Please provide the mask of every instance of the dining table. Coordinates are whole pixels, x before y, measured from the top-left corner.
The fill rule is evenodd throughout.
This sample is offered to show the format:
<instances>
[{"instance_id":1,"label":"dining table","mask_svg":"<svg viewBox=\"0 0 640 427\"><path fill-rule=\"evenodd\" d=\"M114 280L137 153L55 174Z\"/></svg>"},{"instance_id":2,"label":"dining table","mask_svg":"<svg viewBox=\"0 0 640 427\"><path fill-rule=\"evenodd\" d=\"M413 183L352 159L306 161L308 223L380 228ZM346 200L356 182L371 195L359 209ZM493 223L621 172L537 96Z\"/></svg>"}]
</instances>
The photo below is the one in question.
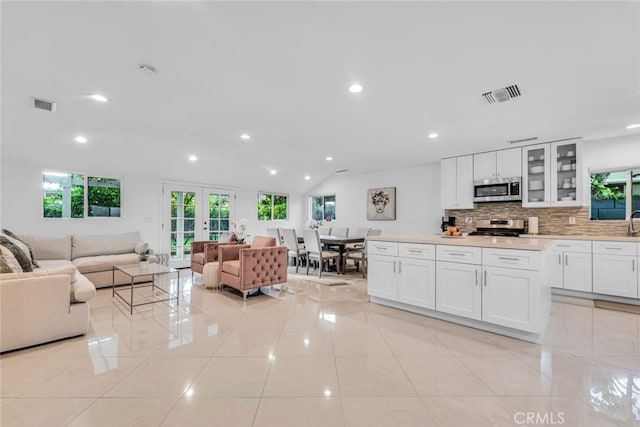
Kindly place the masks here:
<instances>
[{"instance_id":1,"label":"dining table","mask_svg":"<svg viewBox=\"0 0 640 427\"><path fill-rule=\"evenodd\" d=\"M349 244L353 244L360 243L364 244L365 240L365 237L349 236L319 235L320 242L325 246L329 248L329 246L338 248L339 257L338 264L341 267L337 270L343 274L344 274L345 270L345 261L344 257L346 250L346 246ZM304 243L304 239L302 237L298 237L299 243Z\"/></svg>"}]
</instances>

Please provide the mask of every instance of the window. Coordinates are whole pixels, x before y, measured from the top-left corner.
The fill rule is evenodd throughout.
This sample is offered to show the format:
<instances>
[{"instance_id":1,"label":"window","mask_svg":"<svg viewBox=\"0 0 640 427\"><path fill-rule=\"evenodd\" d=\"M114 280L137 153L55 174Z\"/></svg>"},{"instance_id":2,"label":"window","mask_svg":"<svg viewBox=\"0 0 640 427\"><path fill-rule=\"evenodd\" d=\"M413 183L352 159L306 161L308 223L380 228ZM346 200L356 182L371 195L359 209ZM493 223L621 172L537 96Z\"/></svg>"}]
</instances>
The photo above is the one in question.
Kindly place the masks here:
<instances>
[{"instance_id":1,"label":"window","mask_svg":"<svg viewBox=\"0 0 640 427\"><path fill-rule=\"evenodd\" d=\"M331 221L336 219L336 214L335 216L336 208L335 195L328 195L324 196L311 196L311 219L318 221Z\"/></svg>"},{"instance_id":2,"label":"window","mask_svg":"<svg viewBox=\"0 0 640 427\"><path fill-rule=\"evenodd\" d=\"M74 218L97 217L120 217L121 195L120 191L121 183L119 179L92 177L71 173L43 172L43 218Z\"/></svg>"},{"instance_id":3,"label":"window","mask_svg":"<svg viewBox=\"0 0 640 427\"><path fill-rule=\"evenodd\" d=\"M640 210L640 169L633 169L635 170L609 171L599 172L591 174L591 220L624 220L628 219L632 211Z\"/></svg>"},{"instance_id":4,"label":"window","mask_svg":"<svg viewBox=\"0 0 640 427\"><path fill-rule=\"evenodd\" d=\"M287 196L283 195L263 193L258 193L258 220L264 221L279 220L286 220L288 217L288 200Z\"/></svg>"}]
</instances>

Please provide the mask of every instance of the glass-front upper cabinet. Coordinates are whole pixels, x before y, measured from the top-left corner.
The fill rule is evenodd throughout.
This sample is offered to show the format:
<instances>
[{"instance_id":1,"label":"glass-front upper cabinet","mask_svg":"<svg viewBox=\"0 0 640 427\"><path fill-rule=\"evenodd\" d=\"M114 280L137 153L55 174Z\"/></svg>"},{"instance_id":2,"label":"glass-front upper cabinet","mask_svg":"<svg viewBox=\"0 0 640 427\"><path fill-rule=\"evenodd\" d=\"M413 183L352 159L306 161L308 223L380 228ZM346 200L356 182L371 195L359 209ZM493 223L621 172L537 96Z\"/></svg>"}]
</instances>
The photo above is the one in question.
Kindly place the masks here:
<instances>
[{"instance_id":1,"label":"glass-front upper cabinet","mask_svg":"<svg viewBox=\"0 0 640 427\"><path fill-rule=\"evenodd\" d=\"M540 207L549 206L551 185L550 182L550 144L541 144L522 148L523 162L523 181L522 185L523 189L523 206L528 207Z\"/></svg>"},{"instance_id":2,"label":"glass-front upper cabinet","mask_svg":"<svg viewBox=\"0 0 640 427\"><path fill-rule=\"evenodd\" d=\"M580 206L582 202L583 183L582 178L582 146L581 141L571 141L542 144L527 147L523 147L523 170L523 207L572 206Z\"/></svg>"},{"instance_id":3,"label":"glass-front upper cabinet","mask_svg":"<svg viewBox=\"0 0 640 427\"><path fill-rule=\"evenodd\" d=\"M564 143L560 142L551 144L551 151L553 158L551 165L552 205L563 206L577 206L581 205L582 199L582 190L583 186L581 173L582 145L580 142L573 141Z\"/></svg>"}]
</instances>

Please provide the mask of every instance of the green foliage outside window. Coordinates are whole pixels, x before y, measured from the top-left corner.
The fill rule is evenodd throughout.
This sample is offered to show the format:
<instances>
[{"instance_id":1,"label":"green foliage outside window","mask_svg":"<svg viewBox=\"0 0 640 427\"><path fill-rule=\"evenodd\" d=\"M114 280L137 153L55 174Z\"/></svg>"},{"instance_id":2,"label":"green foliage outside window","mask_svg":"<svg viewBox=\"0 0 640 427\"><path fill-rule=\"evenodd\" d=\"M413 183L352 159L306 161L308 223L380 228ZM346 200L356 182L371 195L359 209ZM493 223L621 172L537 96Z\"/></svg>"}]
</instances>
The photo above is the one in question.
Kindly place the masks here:
<instances>
[{"instance_id":1,"label":"green foliage outside window","mask_svg":"<svg viewBox=\"0 0 640 427\"><path fill-rule=\"evenodd\" d=\"M288 196L262 193L258 193L258 220L266 221L277 220L286 220L288 215Z\"/></svg>"},{"instance_id":2,"label":"green foliage outside window","mask_svg":"<svg viewBox=\"0 0 640 427\"><path fill-rule=\"evenodd\" d=\"M311 199L311 219L318 221L331 221L336 219L335 211L336 206L335 195L329 195L325 196L313 196Z\"/></svg>"},{"instance_id":3,"label":"green foliage outside window","mask_svg":"<svg viewBox=\"0 0 640 427\"><path fill-rule=\"evenodd\" d=\"M84 218L84 176L77 174L68 174L48 173L44 172L43 177L43 218Z\"/></svg>"},{"instance_id":4,"label":"green foliage outside window","mask_svg":"<svg viewBox=\"0 0 640 427\"><path fill-rule=\"evenodd\" d=\"M88 177L88 203L89 209L88 216L93 217L120 217L120 206L121 202L120 179L92 177Z\"/></svg>"}]
</instances>

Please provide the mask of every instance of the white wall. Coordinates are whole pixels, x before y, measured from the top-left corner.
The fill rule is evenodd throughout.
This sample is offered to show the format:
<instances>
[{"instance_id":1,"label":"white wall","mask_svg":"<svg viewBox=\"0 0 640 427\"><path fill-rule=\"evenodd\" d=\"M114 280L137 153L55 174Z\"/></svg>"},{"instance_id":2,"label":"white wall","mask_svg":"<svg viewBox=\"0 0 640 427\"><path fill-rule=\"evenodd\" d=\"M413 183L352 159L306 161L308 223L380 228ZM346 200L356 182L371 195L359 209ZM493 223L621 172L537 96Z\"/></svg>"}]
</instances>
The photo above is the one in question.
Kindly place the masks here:
<instances>
[{"instance_id":1,"label":"white wall","mask_svg":"<svg viewBox=\"0 0 640 427\"><path fill-rule=\"evenodd\" d=\"M104 234L139 230L144 241L157 251L162 248L161 188L163 180L162 176L142 176L137 174L115 175L108 171L86 170L79 168L66 168L60 171L81 173L122 179L122 218L55 219L51 218L42 218L42 171L57 171L52 168L30 163L21 164L2 164L0 174L0 199L2 226L18 234ZM257 189L242 188L237 190L237 198L236 219L248 218L247 232L252 235L265 234L268 227L287 227L302 228L304 216L302 194L290 194L289 216L293 220L268 222L257 221Z\"/></svg>"},{"instance_id":2,"label":"white wall","mask_svg":"<svg viewBox=\"0 0 640 427\"><path fill-rule=\"evenodd\" d=\"M637 132L632 134L614 138L596 140L584 142L584 164L587 170L627 169L640 167L640 136Z\"/></svg>"},{"instance_id":3,"label":"white wall","mask_svg":"<svg viewBox=\"0 0 640 427\"><path fill-rule=\"evenodd\" d=\"M304 205L305 219L309 216L308 198L312 195L336 195L336 220L324 225L334 227L349 227L353 229L360 227L379 228L386 234L426 233L431 234L440 232L442 211L440 207L440 166L438 162L420 166L346 176L342 175L334 175L317 186L305 195ZM396 221L370 221L366 220L367 196L367 190L381 187L396 187Z\"/></svg>"}]
</instances>

